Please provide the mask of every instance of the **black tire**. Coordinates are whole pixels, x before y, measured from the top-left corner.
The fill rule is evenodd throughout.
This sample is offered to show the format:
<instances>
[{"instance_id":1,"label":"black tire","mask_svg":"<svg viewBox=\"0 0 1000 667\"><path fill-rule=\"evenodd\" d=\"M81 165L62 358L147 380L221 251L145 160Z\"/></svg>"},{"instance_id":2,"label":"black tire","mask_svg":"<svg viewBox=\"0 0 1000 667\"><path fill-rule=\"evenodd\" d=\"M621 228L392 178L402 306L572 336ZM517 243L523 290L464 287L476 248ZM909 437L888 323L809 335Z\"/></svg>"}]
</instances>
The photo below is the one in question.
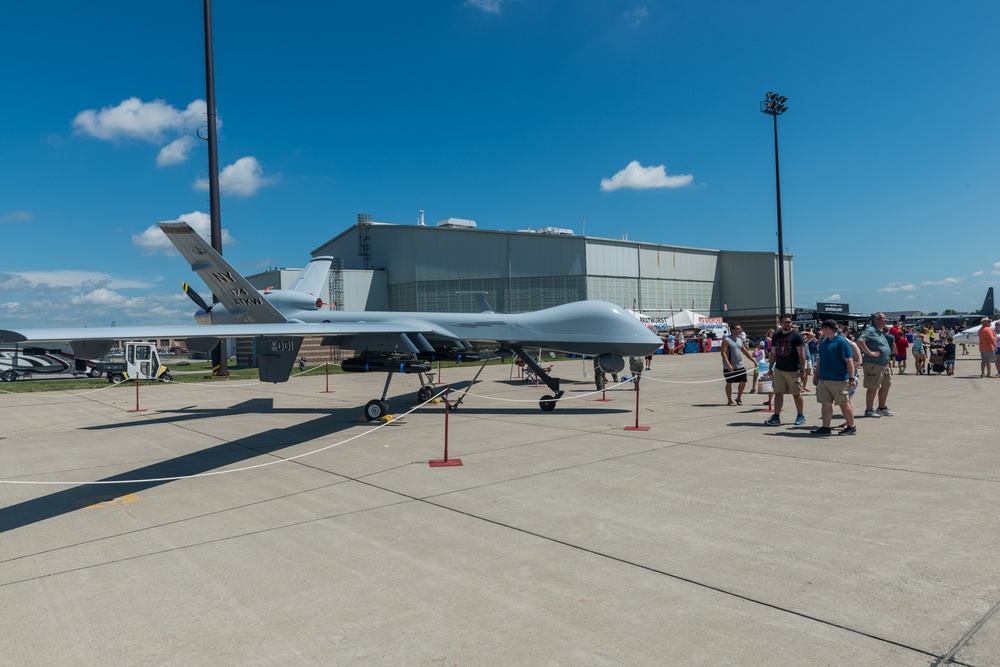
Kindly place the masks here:
<instances>
[{"instance_id":1,"label":"black tire","mask_svg":"<svg viewBox=\"0 0 1000 667\"><path fill-rule=\"evenodd\" d=\"M419 402L423 403L429 400L434 395L434 389L431 385L427 385L418 390L417 396Z\"/></svg>"},{"instance_id":2,"label":"black tire","mask_svg":"<svg viewBox=\"0 0 1000 667\"><path fill-rule=\"evenodd\" d=\"M168 372L166 372L161 376L160 380L163 382L169 383L173 381L172 375Z\"/></svg>"},{"instance_id":3,"label":"black tire","mask_svg":"<svg viewBox=\"0 0 1000 667\"><path fill-rule=\"evenodd\" d=\"M2 377L3 381L8 382L15 382L17 378L17 374L13 369L9 369L3 372Z\"/></svg>"},{"instance_id":4,"label":"black tire","mask_svg":"<svg viewBox=\"0 0 1000 667\"><path fill-rule=\"evenodd\" d=\"M552 396L546 395L541 398L539 402L539 406L543 412L550 412L554 410L556 406L556 399Z\"/></svg>"},{"instance_id":5,"label":"black tire","mask_svg":"<svg viewBox=\"0 0 1000 667\"><path fill-rule=\"evenodd\" d=\"M121 384L125 380L124 376L120 373L113 373L108 376L108 381L113 384Z\"/></svg>"},{"instance_id":6,"label":"black tire","mask_svg":"<svg viewBox=\"0 0 1000 667\"><path fill-rule=\"evenodd\" d=\"M378 399L373 399L366 404L365 409L365 415L369 421L377 421L388 412L388 405L384 402Z\"/></svg>"},{"instance_id":7,"label":"black tire","mask_svg":"<svg viewBox=\"0 0 1000 667\"><path fill-rule=\"evenodd\" d=\"M97 378L101 376L102 372L95 368L93 368L88 371L87 375L92 378Z\"/></svg>"}]
</instances>

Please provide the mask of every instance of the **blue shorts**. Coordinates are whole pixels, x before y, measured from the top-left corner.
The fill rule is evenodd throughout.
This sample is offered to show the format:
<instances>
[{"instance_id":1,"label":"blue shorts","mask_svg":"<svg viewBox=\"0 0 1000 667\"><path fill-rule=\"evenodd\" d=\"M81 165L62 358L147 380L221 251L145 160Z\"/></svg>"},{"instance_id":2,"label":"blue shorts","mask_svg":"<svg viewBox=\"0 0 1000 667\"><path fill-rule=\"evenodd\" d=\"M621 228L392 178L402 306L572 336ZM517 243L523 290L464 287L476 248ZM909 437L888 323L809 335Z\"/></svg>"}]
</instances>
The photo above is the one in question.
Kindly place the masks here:
<instances>
[{"instance_id":1,"label":"blue shorts","mask_svg":"<svg viewBox=\"0 0 1000 667\"><path fill-rule=\"evenodd\" d=\"M895 359L897 362L902 361L906 361L907 359L907 355L896 355Z\"/></svg>"},{"instance_id":2,"label":"blue shorts","mask_svg":"<svg viewBox=\"0 0 1000 667\"><path fill-rule=\"evenodd\" d=\"M955 359L949 359L944 361L944 366L947 367L954 367L955 363Z\"/></svg>"}]
</instances>

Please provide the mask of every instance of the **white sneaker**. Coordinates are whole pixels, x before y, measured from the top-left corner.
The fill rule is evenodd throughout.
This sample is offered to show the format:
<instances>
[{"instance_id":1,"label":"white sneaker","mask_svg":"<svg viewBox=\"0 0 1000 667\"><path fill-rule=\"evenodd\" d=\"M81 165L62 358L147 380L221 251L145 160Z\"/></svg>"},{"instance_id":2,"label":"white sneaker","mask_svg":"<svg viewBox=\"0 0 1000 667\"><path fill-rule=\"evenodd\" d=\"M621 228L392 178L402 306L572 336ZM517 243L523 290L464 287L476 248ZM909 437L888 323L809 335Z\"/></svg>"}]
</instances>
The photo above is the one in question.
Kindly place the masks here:
<instances>
[{"instance_id":1,"label":"white sneaker","mask_svg":"<svg viewBox=\"0 0 1000 667\"><path fill-rule=\"evenodd\" d=\"M876 413L880 416L885 416L889 417L894 416L894 412L893 412L887 408L877 408Z\"/></svg>"},{"instance_id":2,"label":"white sneaker","mask_svg":"<svg viewBox=\"0 0 1000 667\"><path fill-rule=\"evenodd\" d=\"M879 418L881 415L875 410L866 410L864 414L864 417L869 418Z\"/></svg>"}]
</instances>

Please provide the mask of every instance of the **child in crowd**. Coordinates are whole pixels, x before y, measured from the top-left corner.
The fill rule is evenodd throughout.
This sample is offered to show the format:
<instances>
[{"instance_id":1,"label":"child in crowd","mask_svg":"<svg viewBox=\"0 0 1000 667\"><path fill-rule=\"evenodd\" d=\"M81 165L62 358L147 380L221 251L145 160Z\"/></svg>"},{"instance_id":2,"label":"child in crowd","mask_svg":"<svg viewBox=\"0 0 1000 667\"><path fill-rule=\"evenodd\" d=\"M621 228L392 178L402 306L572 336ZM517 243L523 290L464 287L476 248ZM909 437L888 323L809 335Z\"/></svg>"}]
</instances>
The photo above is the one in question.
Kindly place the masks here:
<instances>
[{"instance_id":1,"label":"child in crowd","mask_svg":"<svg viewBox=\"0 0 1000 667\"><path fill-rule=\"evenodd\" d=\"M956 356L956 346L953 338L950 334L947 338L947 342L944 348L944 363L947 375L954 375L955 362Z\"/></svg>"},{"instance_id":2,"label":"child in crowd","mask_svg":"<svg viewBox=\"0 0 1000 667\"><path fill-rule=\"evenodd\" d=\"M909 342L907 337L901 329L895 336L896 354L895 359L898 365L899 373L901 375L907 373L907 363Z\"/></svg>"},{"instance_id":3,"label":"child in crowd","mask_svg":"<svg viewBox=\"0 0 1000 667\"><path fill-rule=\"evenodd\" d=\"M752 354L755 365L750 393L755 394L759 375L763 375L767 373L768 366L767 359L766 344L761 340Z\"/></svg>"}]
</instances>

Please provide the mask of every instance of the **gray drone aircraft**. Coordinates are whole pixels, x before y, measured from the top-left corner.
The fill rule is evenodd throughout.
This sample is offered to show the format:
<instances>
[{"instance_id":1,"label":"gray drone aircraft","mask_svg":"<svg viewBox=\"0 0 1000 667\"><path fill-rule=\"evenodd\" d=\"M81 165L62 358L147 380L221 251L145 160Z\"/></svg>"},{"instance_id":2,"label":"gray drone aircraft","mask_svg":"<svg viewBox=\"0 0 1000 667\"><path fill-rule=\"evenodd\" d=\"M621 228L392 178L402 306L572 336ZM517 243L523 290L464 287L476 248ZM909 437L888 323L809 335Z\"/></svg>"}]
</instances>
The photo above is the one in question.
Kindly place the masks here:
<instances>
[{"instance_id":1,"label":"gray drone aircraft","mask_svg":"<svg viewBox=\"0 0 1000 667\"><path fill-rule=\"evenodd\" d=\"M222 338L252 338L257 340L259 377L264 382L286 382L304 336L322 336L324 345L335 345L356 351L356 356L343 362L345 372L385 372L389 374L381 399L371 399L364 410L369 419L377 420L389 409L385 401L393 372L418 373L429 371L428 360L454 358L476 359L474 343L493 343L519 357L554 393L542 397L539 404L542 411L551 411L564 393L559 387L559 379L551 377L525 349L538 348L594 356L605 372L618 372L624 367L623 356L643 356L654 353L663 342L628 311L605 301L581 301L536 311L515 314L481 313L434 313L367 311L352 312L324 310L321 296L332 259L326 256L313 259L290 289L257 290L185 222L157 223L220 302L211 306L185 283L184 290L199 307L193 325L0 330L0 343L32 343L68 340L77 358L94 359L104 356L118 340L171 337L185 339L190 350L211 351ZM426 384L417 394L421 401L429 399L434 389Z\"/></svg>"}]
</instances>

